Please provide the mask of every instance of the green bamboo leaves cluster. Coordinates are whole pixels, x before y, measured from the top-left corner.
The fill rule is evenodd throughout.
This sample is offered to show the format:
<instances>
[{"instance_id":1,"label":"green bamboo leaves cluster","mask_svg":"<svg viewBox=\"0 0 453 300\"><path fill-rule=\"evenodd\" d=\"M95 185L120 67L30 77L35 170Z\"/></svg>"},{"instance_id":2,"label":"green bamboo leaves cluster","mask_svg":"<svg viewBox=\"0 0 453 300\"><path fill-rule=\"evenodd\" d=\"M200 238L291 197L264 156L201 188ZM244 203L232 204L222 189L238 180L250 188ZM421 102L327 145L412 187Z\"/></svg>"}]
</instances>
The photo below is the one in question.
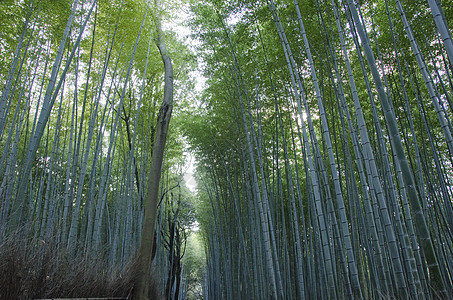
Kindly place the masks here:
<instances>
[{"instance_id":1,"label":"green bamboo leaves cluster","mask_svg":"<svg viewBox=\"0 0 453 300\"><path fill-rule=\"evenodd\" d=\"M451 98L453 93L451 55L451 35L448 24L451 7L440 1L413 4L396 1L325 1L269 1L237 1L225 2L212 1L205 5L193 4L192 28L198 33L206 69L207 87L200 105L203 109L187 122L187 133L199 160L200 220L205 238L207 260L204 288L205 299L339 299L343 298L372 299L448 299L452 293L452 199Z\"/></svg>"}]
</instances>

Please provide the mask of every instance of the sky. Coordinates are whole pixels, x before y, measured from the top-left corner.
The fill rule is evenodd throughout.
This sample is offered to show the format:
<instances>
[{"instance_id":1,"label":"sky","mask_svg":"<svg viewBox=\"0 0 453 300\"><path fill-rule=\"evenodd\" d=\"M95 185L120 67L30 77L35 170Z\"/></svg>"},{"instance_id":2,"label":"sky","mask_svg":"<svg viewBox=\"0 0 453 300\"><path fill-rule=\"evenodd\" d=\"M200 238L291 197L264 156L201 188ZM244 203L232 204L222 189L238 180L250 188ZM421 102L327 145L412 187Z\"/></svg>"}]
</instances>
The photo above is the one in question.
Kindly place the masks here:
<instances>
[{"instance_id":1,"label":"sky","mask_svg":"<svg viewBox=\"0 0 453 300\"><path fill-rule=\"evenodd\" d=\"M188 158L188 160L186 163L186 171L184 174L184 180L186 185L192 193L196 191L197 183L193 175L194 175L195 167L194 162L195 164L194 158L190 153L186 153Z\"/></svg>"}]
</instances>

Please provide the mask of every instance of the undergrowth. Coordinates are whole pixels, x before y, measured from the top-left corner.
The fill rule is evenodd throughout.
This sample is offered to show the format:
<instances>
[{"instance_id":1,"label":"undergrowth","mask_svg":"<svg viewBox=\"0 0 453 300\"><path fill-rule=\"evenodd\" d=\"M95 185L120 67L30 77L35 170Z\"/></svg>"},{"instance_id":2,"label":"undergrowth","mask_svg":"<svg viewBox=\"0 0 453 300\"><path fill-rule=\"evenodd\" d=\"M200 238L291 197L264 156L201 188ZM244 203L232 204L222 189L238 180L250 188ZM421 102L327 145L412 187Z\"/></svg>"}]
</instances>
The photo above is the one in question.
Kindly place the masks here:
<instances>
[{"instance_id":1,"label":"undergrowth","mask_svg":"<svg viewBox=\"0 0 453 300\"><path fill-rule=\"evenodd\" d=\"M0 299L10 300L17 299L69 298L120 297L131 299L133 286L137 279L137 260L133 259L125 266L120 269L107 267L105 260L98 256L82 256L72 257L66 252L51 244L41 240L28 242L10 236L0 242ZM159 293L154 283L151 281L151 299L160 299Z\"/></svg>"}]
</instances>

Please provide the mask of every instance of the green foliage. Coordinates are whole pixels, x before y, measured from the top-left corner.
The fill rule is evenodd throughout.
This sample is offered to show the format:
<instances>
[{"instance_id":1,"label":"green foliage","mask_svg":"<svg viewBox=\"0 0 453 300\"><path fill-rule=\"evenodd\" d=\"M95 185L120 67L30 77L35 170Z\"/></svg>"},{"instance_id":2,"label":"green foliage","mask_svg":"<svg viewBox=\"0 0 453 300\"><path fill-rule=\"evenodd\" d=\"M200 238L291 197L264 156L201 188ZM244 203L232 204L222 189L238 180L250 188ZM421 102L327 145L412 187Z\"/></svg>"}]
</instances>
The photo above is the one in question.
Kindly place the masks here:
<instances>
[{"instance_id":1,"label":"green foliage","mask_svg":"<svg viewBox=\"0 0 453 300\"><path fill-rule=\"evenodd\" d=\"M183 260L188 299L199 299L203 293L213 298L243 299L294 298L431 298L430 285L451 286L452 239L448 233L453 223L451 154L445 132L453 130L450 123L452 99L451 66L426 1L406 1L402 4L427 70L422 73L395 1L360 1L360 22L351 19L347 1L300 0L301 21L293 1L214 0L201 2L193 1L98 0L78 47L75 43L91 1L84 1L77 7L60 62L52 69L74 1L33 1L3 0L0 4L0 86L3 90L0 117L0 240L22 227L20 238L34 251L36 240L51 241L69 257L103 257L99 271L126 265L136 251L141 230L148 169L154 144L158 111L164 94L164 70L161 56L156 46L156 15L162 18L165 30L164 37L174 67L175 103L164 160L155 269L164 275L156 280L161 289L169 287ZM30 174L22 174L39 120L48 108L50 112ZM198 188L195 196L181 182L189 150L196 158ZM377 65L369 65L362 52L365 40L354 31L363 21ZM188 40L171 27L180 22L180 10L190 8L188 24L194 33ZM60 91L48 90L57 98L52 108L44 100L53 69ZM440 0L447 24L453 27L453 7L445 0ZM441 283L433 281L433 266L442 269ZM433 237L434 258L426 248L428 237ZM391 108L379 101L383 91ZM308 43L304 40L299 21L303 22ZM33 252L29 259L43 264ZM378 80L385 85L378 96ZM195 82L205 81L202 92ZM10 251L0 244L0 254ZM360 284L352 293L351 282ZM331 5L337 5L338 17ZM143 21L141 36L136 40Z\"/></svg>"},{"instance_id":2,"label":"green foliage","mask_svg":"<svg viewBox=\"0 0 453 300\"><path fill-rule=\"evenodd\" d=\"M407 194L412 187L403 185L408 176L416 176L419 183L432 177L421 166L439 166L436 153L450 161L438 110L419 70L401 18L393 1L388 1L389 15L384 1L361 1L360 10L377 63L377 68L398 123L398 130L405 148L396 150L395 139L401 138L389 133L390 120L378 98L376 82L362 53L362 39L350 30L359 24L351 20L345 1L298 1L320 91L316 94L315 83L293 1L273 1L281 23L274 22L268 1L211 1L202 4L192 1L191 6L194 15L190 23L199 42L206 87L196 107L187 109L184 132L197 158L198 204L200 227L206 243L207 261L207 278L216 278L207 283L206 291L212 297L270 298L271 288L254 290L263 280L270 282L271 274L255 275L269 265L262 252L267 252L265 237L268 232L275 232L272 261L277 281L292 280L292 286L303 290L294 291L290 288L282 292L289 297L306 298L331 296L351 297L348 284L353 280L357 292L369 298L407 292L390 286L378 291L363 283L376 280L362 263L363 258L370 267L382 258L371 258L365 245L372 234L372 228L365 234L360 229L365 219L376 215L375 209L389 210L389 223L377 218L376 223L381 233L385 226L386 239L391 240L390 231L399 233L396 242L409 248L397 250L418 257L417 243L425 244L420 222L413 222L410 216L420 216L415 201L408 204ZM438 38L430 10L425 0L403 4L426 62L444 106L443 115L450 117L451 101L450 71L443 46ZM330 259L318 256L321 244L332 251L335 285L328 291L327 286L316 291L308 288L330 277L329 266L319 263ZM296 94L303 96L314 125L303 138L301 124L309 127L305 112L297 112ZM345 47L351 66L350 74L346 64L332 3L338 6L341 27L345 35ZM269 223L259 212L259 197L269 199ZM256 267L252 276L237 265L244 255L251 267ZM400 171L404 163L401 159L404 149L411 164L411 170ZM424 276L414 269L405 275L408 282ZM423 194L430 190L429 185L417 188L421 202L425 201ZM445 190L441 193L448 204L445 212L450 211L451 194ZM406 229L414 237L410 244L402 238ZM439 224L438 218L425 216L429 225ZM291 81L290 71L296 72L302 82ZM349 229L353 238L352 250L348 247ZM368 207L370 199L385 199ZM285 57L284 49L292 52L291 61ZM252 151L245 138L248 133L251 137ZM338 280L345 280L345 289L338 287ZM244 291L241 283L253 281ZM354 274L354 257L357 262L358 274ZM350 77L354 78L355 90L350 85ZM302 245L296 246L299 233ZM382 196L378 190L379 185L384 189ZM348 274L340 274L340 269L347 270ZM376 164L376 169L371 172L371 164ZM283 30L286 40L280 41ZM388 262L395 269L397 262ZM286 271L277 271L279 264ZM357 285L362 285L362 291L357 291ZM452 9L447 5L445 15ZM251 151L255 161L247 155Z\"/></svg>"},{"instance_id":3,"label":"green foliage","mask_svg":"<svg viewBox=\"0 0 453 300\"><path fill-rule=\"evenodd\" d=\"M34 237L47 241L52 237L57 248L67 252L68 257L91 257L95 254L102 257L101 267L109 270L126 265L135 255L142 226L143 198L146 188L147 170L153 147L158 110L162 101L164 72L161 56L154 42L156 35L154 18L158 10L167 8L176 9L180 4L168 3L159 8L146 1L98 1L88 21L79 47L75 43L92 1L78 1L68 38L65 43L61 62L54 62L74 1L46 1L34 0L32 8L29 1L2 1L0 16L0 45L3 55L0 59L1 87L4 92L1 107L0 143L2 152L0 167L2 190L0 202L0 235L2 239L26 223L30 224L28 232L19 232L25 240ZM177 107L184 107L192 91L181 87L193 85L190 73L196 62L195 56L176 34L168 30L165 37L175 68L175 80L178 86ZM174 183L180 175L185 161L183 140L177 117L170 131L170 138L164 169ZM30 173L22 177L21 172L30 145L34 143L33 130L46 110L50 110ZM186 235L195 219L191 193L184 187L179 194L183 197L178 221ZM56 83L61 82L60 91L49 90L55 97L54 107L43 101L53 70ZM27 199L17 199L17 185L24 177ZM28 16L20 51L14 53ZM15 58L16 67L6 82L8 71ZM140 39L135 43L146 11L146 17ZM176 202L165 208L170 214ZM130 65L130 77L125 78ZM135 45L137 50L131 63Z\"/></svg>"},{"instance_id":4,"label":"green foliage","mask_svg":"<svg viewBox=\"0 0 453 300\"><path fill-rule=\"evenodd\" d=\"M183 260L184 267L187 271L186 270L187 285L188 283L187 299L200 299L202 296L202 287L203 271L205 259L204 250L204 244L198 232L194 232L188 237L187 248L186 253Z\"/></svg>"}]
</instances>

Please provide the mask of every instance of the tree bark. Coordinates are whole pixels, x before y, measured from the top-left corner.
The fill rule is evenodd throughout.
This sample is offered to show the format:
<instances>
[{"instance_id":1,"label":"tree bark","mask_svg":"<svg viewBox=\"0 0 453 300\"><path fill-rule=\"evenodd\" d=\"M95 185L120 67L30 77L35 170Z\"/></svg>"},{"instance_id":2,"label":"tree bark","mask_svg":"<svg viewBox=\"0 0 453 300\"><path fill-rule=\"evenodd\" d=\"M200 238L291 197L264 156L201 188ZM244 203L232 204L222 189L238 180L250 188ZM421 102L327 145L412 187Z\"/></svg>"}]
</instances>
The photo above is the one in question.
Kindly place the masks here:
<instances>
[{"instance_id":1,"label":"tree bark","mask_svg":"<svg viewBox=\"0 0 453 300\"><path fill-rule=\"evenodd\" d=\"M162 31L160 21L157 17L156 23L157 31L157 37L155 42L159 50L164 64L165 72L165 80L163 101L158 116L156 128L156 134L153 147L146 194L144 201L144 221L139 254L139 278L134 293L134 299L148 299L152 257L152 251L154 242L155 224L157 208L159 202L158 191L164 152L168 129L173 105L173 70L172 63L165 44L162 38Z\"/></svg>"}]
</instances>

